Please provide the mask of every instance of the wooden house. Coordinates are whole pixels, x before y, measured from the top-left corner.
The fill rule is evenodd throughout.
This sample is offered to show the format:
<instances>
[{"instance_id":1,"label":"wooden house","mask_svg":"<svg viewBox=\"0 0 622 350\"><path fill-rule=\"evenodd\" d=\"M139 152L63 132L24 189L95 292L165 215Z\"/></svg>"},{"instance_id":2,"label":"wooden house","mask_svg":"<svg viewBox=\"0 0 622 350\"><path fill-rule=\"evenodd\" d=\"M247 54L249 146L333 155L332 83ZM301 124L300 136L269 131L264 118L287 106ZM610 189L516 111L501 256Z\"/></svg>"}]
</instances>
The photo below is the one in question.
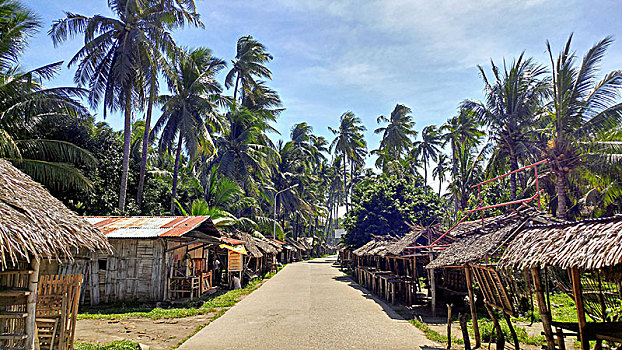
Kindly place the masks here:
<instances>
[{"instance_id":1,"label":"wooden house","mask_svg":"<svg viewBox=\"0 0 622 350\"><path fill-rule=\"evenodd\" d=\"M82 302L94 305L122 301L162 301L197 297L213 288L213 267L215 250L223 241L222 232L216 228L209 216L179 217L83 217L101 231L113 247L113 254L96 252L85 255L82 259L60 263L56 268L60 274L71 272L82 272L85 277Z\"/></svg>"},{"instance_id":2,"label":"wooden house","mask_svg":"<svg viewBox=\"0 0 622 350\"><path fill-rule=\"evenodd\" d=\"M41 277L41 266L49 262L61 259L73 259L76 251L80 249L91 251L110 251L110 246L102 234L90 224L80 218L56 199L44 188L5 160L0 159L0 349L34 349L36 341L36 329L39 317L46 316L46 320L51 320L51 326L41 327L38 333L40 338L50 335L43 343L49 347L60 340L62 345L54 348L63 350L72 347L77 303L73 303L80 288L68 295L65 291L49 288L41 291L42 287L50 285L50 278ZM82 280L81 276L75 276L75 281L79 284ZM50 315L41 313L50 310Z\"/></svg>"},{"instance_id":3,"label":"wooden house","mask_svg":"<svg viewBox=\"0 0 622 350\"><path fill-rule=\"evenodd\" d=\"M499 268L530 271L533 280L548 349L559 349L564 347L563 336L575 333L583 349L590 349L590 341L595 341L595 349L601 349L603 340L622 345L622 215L613 217L535 226L523 229L509 245L499 260ZM554 286L573 298L576 304L577 322L560 322L553 319L547 296L549 292L548 280L553 280ZM541 278L542 273L550 278ZM592 321L588 322L587 314Z\"/></svg>"}]
</instances>

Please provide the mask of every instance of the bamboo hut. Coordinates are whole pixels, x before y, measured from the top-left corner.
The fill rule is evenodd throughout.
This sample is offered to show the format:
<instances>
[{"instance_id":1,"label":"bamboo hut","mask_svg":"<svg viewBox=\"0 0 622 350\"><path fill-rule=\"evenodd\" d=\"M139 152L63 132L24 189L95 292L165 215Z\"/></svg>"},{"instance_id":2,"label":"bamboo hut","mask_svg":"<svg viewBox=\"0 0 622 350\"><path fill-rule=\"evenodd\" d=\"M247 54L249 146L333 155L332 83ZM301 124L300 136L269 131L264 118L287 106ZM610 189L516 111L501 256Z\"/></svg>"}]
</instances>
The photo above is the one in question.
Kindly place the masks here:
<instances>
[{"instance_id":1,"label":"bamboo hut","mask_svg":"<svg viewBox=\"0 0 622 350\"><path fill-rule=\"evenodd\" d=\"M91 225L80 218L66 207L39 184L4 160L0 159L0 349L35 349L35 331L37 324L36 318L40 316L40 312L46 302L53 302L47 295L39 297L40 285L47 284L41 280L40 266L42 262L63 259L73 259L77 250L84 249L92 252L99 251L110 251L111 247L101 233ZM76 309L66 303L76 298L74 292L71 296L63 295L57 296L62 302L50 317L61 316L66 321L70 311L74 326ZM72 324L65 324L58 330L59 336L67 340L62 349L72 346L73 340ZM64 337L66 326L69 327L69 337ZM55 336L47 342L56 342ZM57 322L53 321L56 328Z\"/></svg>"},{"instance_id":2,"label":"bamboo hut","mask_svg":"<svg viewBox=\"0 0 622 350\"><path fill-rule=\"evenodd\" d=\"M524 288L528 283L520 276L513 276L497 270L495 264L507 246L523 228L538 224L557 222L557 220L541 213L535 209L527 206L523 206L518 209L505 214L494 217L460 223L452 230L456 241L444 250L425 267L429 269L443 269L443 279L439 284L441 289L448 290L454 294L468 295L470 310L474 325L476 348L481 342L477 320L475 301L474 281L478 283L479 288L484 297L483 303L494 323L498 336L499 348L505 341L501 333L501 327L492 309L501 311L512 333L515 347L519 348L518 341L510 321L510 316L516 316L516 309L515 305L520 304L520 300L526 298ZM523 283L517 283L518 278ZM447 275L454 276L448 279Z\"/></svg>"},{"instance_id":3,"label":"bamboo hut","mask_svg":"<svg viewBox=\"0 0 622 350\"><path fill-rule=\"evenodd\" d=\"M509 245L499 261L499 267L521 270L529 270L532 275L548 348L553 349L563 346L564 331L569 331L577 335L583 349L589 349L591 341L596 341L596 348L600 348L603 340L622 343L622 260L622 216L535 226L522 230ZM552 319L548 291L549 278L541 278L541 270L555 282L555 286L573 298L576 304L578 322L557 322ZM552 327L556 327L556 333L552 332ZM555 343L554 334L559 338ZM588 315L593 321L588 323Z\"/></svg>"},{"instance_id":4,"label":"bamboo hut","mask_svg":"<svg viewBox=\"0 0 622 350\"><path fill-rule=\"evenodd\" d=\"M102 216L100 217L83 217L103 233L113 247L114 254L95 252L70 261L62 261L56 266L51 266L52 270L62 274L73 272L83 273L85 277L81 302L93 305L122 301L141 301L145 302L168 301L198 297L214 288L213 263L217 246L223 242L222 234L207 216L185 217L136 217Z\"/></svg>"}]
</instances>

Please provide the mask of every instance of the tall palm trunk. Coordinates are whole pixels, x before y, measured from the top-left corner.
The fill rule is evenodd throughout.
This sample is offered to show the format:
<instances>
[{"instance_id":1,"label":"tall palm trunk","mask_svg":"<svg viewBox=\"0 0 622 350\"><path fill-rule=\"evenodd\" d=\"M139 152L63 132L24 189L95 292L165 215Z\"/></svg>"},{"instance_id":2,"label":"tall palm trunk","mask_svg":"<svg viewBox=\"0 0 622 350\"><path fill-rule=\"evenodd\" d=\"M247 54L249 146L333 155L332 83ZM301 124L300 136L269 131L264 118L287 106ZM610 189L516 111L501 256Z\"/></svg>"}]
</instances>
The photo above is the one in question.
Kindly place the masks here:
<instances>
[{"instance_id":1,"label":"tall palm trunk","mask_svg":"<svg viewBox=\"0 0 622 350\"><path fill-rule=\"evenodd\" d=\"M440 176L439 177L439 189L438 193L439 197L441 196L442 184L442 180Z\"/></svg>"},{"instance_id":2,"label":"tall palm trunk","mask_svg":"<svg viewBox=\"0 0 622 350\"><path fill-rule=\"evenodd\" d=\"M238 72L236 79L234 90L234 103L237 104L237 98L238 86L240 78L240 73Z\"/></svg>"},{"instance_id":3,"label":"tall palm trunk","mask_svg":"<svg viewBox=\"0 0 622 350\"><path fill-rule=\"evenodd\" d=\"M512 201L516 200L517 184L517 182L516 173L512 173L510 176L510 189L511 199ZM514 171L518 169L517 155L514 149L510 148L509 152L510 154L510 171Z\"/></svg>"},{"instance_id":4,"label":"tall palm trunk","mask_svg":"<svg viewBox=\"0 0 622 350\"><path fill-rule=\"evenodd\" d=\"M175 201L177 193L179 166L181 156L182 144L182 136L180 132L176 153L174 168L173 180L171 200L171 215L175 215Z\"/></svg>"},{"instance_id":5,"label":"tall palm trunk","mask_svg":"<svg viewBox=\"0 0 622 350\"><path fill-rule=\"evenodd\" d=\"M124 145L123 152L122 169L120 190L119 197L119 208L122 213L125 208L126 201L127 185L128 178L129 160L130 151L131 133L131 113L132 109L131 102L131 91L127 91L126 94L125 108L124 135Z\"/></svg>"},{"instance_id":6,"label":"tall palm trunk","mask_svg":"<svg viewBox=\"0 0 622 350\"><path fill-rule=\"evenodd\" d=\"M566 202L566 176L562 173L563 171L556 174L557 177L555 186L557 194L557 218L566 220L566 213L567 209Z\"/></svg>"},{"instance_id":7,"label":"tall palm trunk","mask_svg":"<svg viewBox=\"0 0 622 350\"><path fill-rule=\"evenodd\" d=\"M152 77L150 88L150 93L145 123L145 128L143 137L142 154L139 179L138 189L137 196L137 202L138 208L142 211L142 203L145 177L148 153L149 138L150 132L150 126L152 115L152 111L156 93L155 77Z\"/></svg>"},{"instance_id":8,"label":"tall palm trunk","mask_svg":"<svg viewBox=\"0 0 622 350\"><path fill-rule=\"evenodd\" d=\"M426 195L428 190L427 187L427 160L424 160L423 164L424 168L424 192Z\"/></svg>"},{"instance_id":9,"label":"tall palm trunk","mask_svg":"<svg viewBox=\"0 0 622 350\"><path fill-rule=\"evenodd\" d=\"M343 185L344 189L344 201L346 210L346 214L348 212L348 208L347 191L347 173L346 158L344 153L343 166L343 177L344 181Z\"/></svg>"}]
</instances>

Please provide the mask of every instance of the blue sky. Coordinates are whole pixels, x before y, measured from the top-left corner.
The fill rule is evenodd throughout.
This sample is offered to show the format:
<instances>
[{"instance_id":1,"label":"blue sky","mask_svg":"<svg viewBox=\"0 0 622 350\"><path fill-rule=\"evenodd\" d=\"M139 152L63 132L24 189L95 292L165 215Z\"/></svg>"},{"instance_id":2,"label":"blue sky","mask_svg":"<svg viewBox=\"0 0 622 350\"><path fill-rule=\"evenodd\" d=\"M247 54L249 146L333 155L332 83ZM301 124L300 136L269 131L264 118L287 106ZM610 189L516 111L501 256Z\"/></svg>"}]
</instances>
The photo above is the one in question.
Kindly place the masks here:
<instances>
[{"instance_id":1,"label":"blue sky","mask_svg":"<svg viewBox=\"0 0 622 350\"><path fill-rule=\"evenodd\" d=\"M332 138L327 126L337 126L339 116L349 109L361 117L368 130L366 137L372 150L378 146L379 136L373 134L378 116L389 114L397 102L412 108L418 131L430 124L441 124L456 113L456 107L464 98L480 98L483 86L476 67L479 63L487 68L491 58L498 63L517 56L524 50L542 63L548 63L544 45L548 39L556 52L560 49L571 32L575 32L574 47L581 56L593 43L610 34L619 40L612 45L603 63L603 72L622 67L622 1L522 0L465 1L365 0L246 0L197 0L198 8L207 29L185 29L173 33L179 44L190 47L208 46L219 56L230 62L235 54L235 43L240 36L251 34L266 45L275 58L270 65L274 79L269 85L279 92L287 109L276 126L282 135L273 138L289 138L289 132L293 124L304 121L313 126L316 133ZM25 0L26 4L40 15L44 26L40 33L34 37L22 61L23 68L30 68L61 60L68 61L80 47L81 38L68 42L55 49L46 33L53 20L63 17L63 10L88 15L98 14L109 15L106 0ZM50 85L71 85L74 70L66 68ZM106 120L117 129L122 127L122 116L113 114Z\"/></svg>"}]
</instances>

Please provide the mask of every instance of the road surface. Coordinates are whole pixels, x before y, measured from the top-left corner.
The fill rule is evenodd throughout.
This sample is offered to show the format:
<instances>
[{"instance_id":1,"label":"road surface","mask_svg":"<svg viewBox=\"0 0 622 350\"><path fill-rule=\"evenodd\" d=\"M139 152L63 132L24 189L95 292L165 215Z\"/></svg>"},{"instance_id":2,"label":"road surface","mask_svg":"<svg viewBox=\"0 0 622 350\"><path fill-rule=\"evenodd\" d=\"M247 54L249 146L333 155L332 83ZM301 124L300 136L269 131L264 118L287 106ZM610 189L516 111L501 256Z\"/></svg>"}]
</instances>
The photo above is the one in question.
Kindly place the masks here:
<instances>
[{"instance_id":1,"label":"road surface","mask_svg":"<svg viewBox=\"0 0 622 350\"><path fill-rule=\"evenodd\" d=\"M336 258L331 257L290 264L259 288L219 318L200 331L181 346L181 350L226 349L388 349L440 349L441 347L425 338L421 332L394 312L385 304L370 296L366 290L358 286L332 265Z\"/></svg>"}]
</instances>

